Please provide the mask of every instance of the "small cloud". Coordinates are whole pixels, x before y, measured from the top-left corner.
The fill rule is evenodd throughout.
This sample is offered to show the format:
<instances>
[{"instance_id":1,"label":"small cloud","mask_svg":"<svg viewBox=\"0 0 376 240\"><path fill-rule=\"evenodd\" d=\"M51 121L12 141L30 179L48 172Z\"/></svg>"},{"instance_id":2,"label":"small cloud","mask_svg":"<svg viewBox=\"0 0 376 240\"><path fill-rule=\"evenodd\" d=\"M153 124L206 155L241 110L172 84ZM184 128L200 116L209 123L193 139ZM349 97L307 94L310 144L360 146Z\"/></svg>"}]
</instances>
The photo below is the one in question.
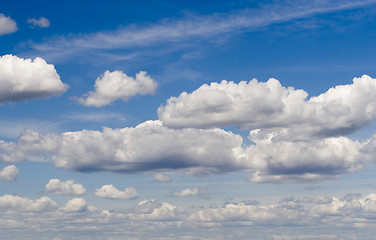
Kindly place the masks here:
<instances>
[{"instance_id":1,"label":"small cloud","mask_svg":"<svg viewBox=\"0 0 376 240\"><path fill-rule=\"evenodd\" d=\"M30 24L30 27L33 28L37 27L42 28L48 28L50 26L50 22L47 18L41 17L39 19L31 18L28 19L27 23Z\"/></svg>"},{"instance_id":2,"label":"small cloud","mask_svg":"<svg viewBox=\"0 0 376 240\"><path fill-rule=\"evenodd\" d=\"M126 187L124 191L121 191L116 188L112 185L105 185L100 188L95 190L95 194L96 196L101 198L116 199L124 199L128 200L135 199L138 197L138 194L135 188L131 187L127 188Z\"/></svg>"},{"instance_id":3,"label":"small cloud","mask_svg":"<svg viewBox=\"0 0 376 240\"><path fill-rule=\"evenodd\" d=\"M136 74L136 77L134 78L127 75L121 71L106 71L103 75L97 78L95 82L95 92L91 91L80 98L76 98L80 103L86 106L102 107L108 105L114 101L120 99L126 101L133 97L137 95L141 95L154 94L157 88L158 84L155 80L148 76L146 72L142 71Z\"/></svg>"},{"instance_id":4,"label":"small cloud","mask_svg":"<svg viewBox=\"0 0 376 240\"><path fill-rule=\"evenodd\" d=\"M64 182L62 182L58 179L50 179L49 183L45 185L45 192L48 193L56 194L73 195L82 195L86 193L86 189L84 188L82 184L75 183L74 180L68 180Z\"/></svg>"},{"instance_id":5,"label":"small cloud","mask_svg":"<svg viewBox=\"0 0 376 240\"><path fill-rule=\"evenodd\" d=\"M8 16L7 18L4 14L0 14L0 35L4 35L13 33L17 31L18 29L16 22Z\"/></svg>"},{"instance_id":6,"label":"small cloud","mask_svg":"<svg viewBox=\"0 0 376 240\"><path fill-rule=\"evenodd\" d=\"M1 170L0 171L0 179L3 180L10 181L14 181L16 178L19 172L19 171L15 165L10 165L6 167L5 167Z\"/></svg>"},{"instance_id":7,"label":"small cloud","mask_svg":"<svg viewBox=\"0 0 376 240\"><path fill-rule=\"evenodd\" d=\"M206 189L202 189L195 187L196 188L189 189L185 189L179 192L178 191L174 191L169 195L172 197L176 197L180 198L187 197L195 196L206 197L206 193L207 191Z\"/></svg>"},{"instance_id":8,"label":"small cloud","mask_svg":"<svg viewBox=\"0 0 376 240\"><path fill-rule=\"evenodd\" d=\"M70 200L66 203L66 204L64 208L62 208L63 211L68 212L84 212L86 211L88 207L86 201L82 198L74 198Z\"/></svg>"},{"instance_id":9,"label":"small cloud","mask_svg":"<svg viewBox=\"0 0 376 240\"><path fill-rule=\"evenodd\" d=\"M153 175L154 179L158 182L170 182L172 181L171 177L165 174L161 173L156 173L154 174Z\"/></svg>"}]
</instances>

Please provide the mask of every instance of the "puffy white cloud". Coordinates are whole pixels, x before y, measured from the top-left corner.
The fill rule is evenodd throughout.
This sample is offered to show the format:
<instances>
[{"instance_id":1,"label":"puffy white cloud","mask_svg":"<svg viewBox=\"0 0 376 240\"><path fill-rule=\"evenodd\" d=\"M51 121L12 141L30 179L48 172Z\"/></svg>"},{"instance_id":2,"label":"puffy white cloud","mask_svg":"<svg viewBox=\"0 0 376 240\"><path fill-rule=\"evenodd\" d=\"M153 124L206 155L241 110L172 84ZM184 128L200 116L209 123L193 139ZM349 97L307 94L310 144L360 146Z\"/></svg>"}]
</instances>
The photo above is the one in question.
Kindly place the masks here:
<instances>
[{"instance_id":1,"label":"puffy white cloud","mask_svg":"<svg viewBox=\"0 0 376 240\"><path fill-rule=\"evenodd\" d=\"M5 167L1 170L0 171L0 179L8 181L12 181L15 180L19 172L19 171L15 165L10 165Z\"/></svg>"},{"instance_id":2,"label":"puffy white cloud","mask_svg":"<svg viewBox=\"0 0 376 240\"><path fill-rule=\"evenodd\" d=\"M8 15L8 17L1 13L0 14L0 35L3 35L12 33L17 31L18 29L16 22L11 18Z\"/></svg>"},{"instance_id":3,"label":"puffy white cloud","mask_svg":"<svg viewBox=\"0 0 376 240\"><path fill-rule=\"evenodd\" d=\"M73 180L68 180L64 182L62 182L58 179L50 179L48 183L46 184L45 188L45 192L48 193L58 194L71 195L82 195L86 193L86 189L84 188L82 184L75 183L75 181Z\"/></svg>"},{"instance_id":4,"label":"puffy white cloud","mask_svg":"<svg viewBox=\"0 0 376 240\"><path fill-rule=\"evenodd\" d=\"M143 71L138 72L135 78L131 77L127 75L121 71L106 71L103 75L97 78L95 82L95 91L93 92L91 91L83 97L77 99L80 103L86 106L103 107L118 99L123 99L121 100L126 101L132 97L137 95L141 95L154 94L156 90L158 85L156 81L149 76Z\"/></svg>"},{"instance_id":5,"label":"puffy white cloud","mask_svg":"<svg viewBox=\"0 0 376 240\"><path fill-rule=\"evenodd\" d=\"M266 82L258 82L255 78L249 82L243 81L237 84L233 82L228 82L224 80L220 83L205 84L190 94L184 92L178 97L171 97L166 104L158 109L158 115L165 126L176 128L190 127L201 128L219 127L235 125L242 129L253 130L253 139L268 139L273 138L275 141L279 139L309 139L313 137L324 137L346 135L368 124L376 119L376 79L364 75L360 78L354 78L353 83L349 85L343 85L337 86L318 96L307 99L308 95L305 91L295 89L291 87L283 87L277 79L270 79Z\"/></svg>"},{"instance_id":6,"label":"puffy white cloud","mask_svg":"<svg viewBox=\"0 0 376 240\"><path fill-rule=\"evenodd\" d=\"M171 182L172 180L170 176L162 173L154 173L153 175L154 179L158 182Z\"/></svg>"},{"instance_id":7,"label":"puffy white cloud","mask_svg":"<svg viewBox=\"0 0 376 240\"><path fill-rule=\"evenodd\" d=\"M43 135L29 130L19 138L18 143L0 141L0 156L3 162L21 161L27 159L47 158L53 161L56 167L77 171L109 171L127 173L159 171L179 171L189 175L197 176L223 172L240 171L254 172L250 180L254 182L298 182L317 181L338 176L360 170L365 166L375 161L376 137L362 142L355 141L345 137L338 137L301 141L269 141L259 140L248 146L243 145L242 136L220 129L171 129L163 126L160 121L147 121L135 127L116 129L105 128L101 131L93 131L85 130L74 132L67 132L60 135Z\"/></svg>"},{"instance_id":8,"label":"puffy white cloud","mask_svg":"<svg viewBox=\"0 0 376 240\"><path fill-rule=\"evenodd\" d=\"M62 209L63 211L68 212L83 212L87 210L88 208L87 204L85 200L86 199L80 198L74 198L70 200L66 203L66 204Z\"/></svg>"},{"instance_id":9,"label":"puffy white cloud","mask_svg":"<svg viewBox=\"0 0 376 240\"><path fill-rule=\"evenodd\" d=\"M95 194L96 196L101 198L118 199L136 199L138 196L138 194L135 188L131 187L127 188L126 187L124 191L121 191L116 188L112 185L105 185L100 188L95 190Z\"/></svg>"},{"instance_id":10,"label":"puffy white cloud","mask_svg":"<svg viewBox=\"0 0 376 240\"><path fill-rule=\"evenodd\" d=\"M11 55L5 55L0 58L0 82L1 86L0 93L0 103L8 101L14 101L37 98L43 98L60 95L67 90L68 86L61 82L60 78L52 64L48 64L42 58L28 59L19 58L19 57Z\"/></svg>"},{"instance_id":11,"label":"puffy white cloud","mask_svg":"<svg viewBox=\"0 0 376 240\"><path fill-rule=\"evenodd\" d=\"M202 189L195 187L191 189L185 189L179 192L177 191L173 191L171 194L172 197L178 197L178 198L194 196L202 196L206 194L206 189Z\"/></svg>"},{"instance_id":12,"label":"puffy white cloud","mask_svg":"<svg viewBox=\"0 0 376 240\"><path fill-rule=\"evenodd\" d=\"M27 21L28 25L29 23L32 28L38 27L41 28L48 28L50 26L50 22L47 18L43 17L38 18L40 19L33 18L29 18Z\"/></svg>"},{"instance_id":13,"label":"puffy white cloud","mask_svg":"<svg viewBox=\"0 0 376 240\"><path fill-rule=\"evenodd\" d=\"M57 203L53 201L48 197L43 197L39 199L35 200L29 200L29 199L17 196L9 195L3 195L5 196L0 196L0 208L2 208L6 209L10 211L26 211L37 212L52 211L57 209L58 207Z\"/></svg>"},{"instance_id":14,"label":"puffy white cloud","mask_svg":"<svg viewBox=\"0 0 376 240\"><path fill-rule=\"evenodd\" d=\"M139 202L137 206L133 210L130 214L129 212L128 217L133 220L158 221L169 221L181 219L181 217L185 216L185 212L182 208L174 206L168 203L162 203L153 199L151 200L146 200Z\"/></svg>"}]
</instances>

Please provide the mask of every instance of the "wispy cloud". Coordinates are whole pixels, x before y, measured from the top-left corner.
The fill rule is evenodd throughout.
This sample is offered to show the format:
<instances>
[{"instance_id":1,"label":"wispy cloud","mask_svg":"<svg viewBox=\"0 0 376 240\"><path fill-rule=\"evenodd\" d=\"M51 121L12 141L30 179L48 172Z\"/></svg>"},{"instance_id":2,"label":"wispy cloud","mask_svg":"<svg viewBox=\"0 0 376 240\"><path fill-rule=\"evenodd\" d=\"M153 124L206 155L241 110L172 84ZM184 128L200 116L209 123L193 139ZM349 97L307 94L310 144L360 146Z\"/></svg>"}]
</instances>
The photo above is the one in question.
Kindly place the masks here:
<instances>
[{"instance_id":1,"label":"wispy cloud","mask_svg":"<svg viewBox=\"0 0 376 240\"><path fill-rule=\"evenodd\" d=\"M285 23L297 19L307 18L315 15L362 7L376 3L376 0L367 0L365 1L316 1L312 2L294 1L286 1L262 6L261 8L255 9L245 9L234 11L227 13L217 13L203 16L195 15L178 20L174 19L165 19L154 24L126 26L117 30L111 31L107 31L85 34L72 34L51 39L41 43L32 43L30 46L31 51L27 54L33 55L38 54L50 59L61 60L87 52L98 54L103 54L104 50L125 49L129 49L137 47L153 46L157 44L180 42L193 39L197 40L210 38L214 36L241 31L252 31L256 29L278 23Z\"/></svg>"}]
</instances>

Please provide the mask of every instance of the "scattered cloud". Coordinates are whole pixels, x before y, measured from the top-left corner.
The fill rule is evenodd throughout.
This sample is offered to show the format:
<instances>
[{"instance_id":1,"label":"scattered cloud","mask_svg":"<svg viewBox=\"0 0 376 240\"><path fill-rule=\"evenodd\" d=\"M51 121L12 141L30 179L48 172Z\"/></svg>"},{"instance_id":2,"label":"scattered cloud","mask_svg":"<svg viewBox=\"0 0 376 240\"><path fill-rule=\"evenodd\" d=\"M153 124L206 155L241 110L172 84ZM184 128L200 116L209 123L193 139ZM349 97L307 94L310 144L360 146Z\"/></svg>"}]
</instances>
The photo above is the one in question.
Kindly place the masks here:
<instances>
[{"instance_id":1,"label":"scattered cloud","mask_svg":"<svg viewBox=\"0 0 376 240\"><path fill-rule=\"evenodd\" d=\"M1 86L0 93L0 104L9 101L15 101L38 98L45 98L53 96L59 96L67 90L68 86L61 82L60 78L52 64L47 64L46 61L41 58L29 59L25 59L10 55L5 55L0 58L0 82Z\"/></svg>"},{"instance_id":2,"label":"scattered cloud","mask_svg":"<svg viewBox=\"0 0 376 240\"><path fill-rule=\"evenodd\" d=\"M0 35L4 35L13 33L17 31L18 29L16 22L11 18L8 15L8 17L1 13L0 14Z\"/></svg>"},{"instance_id":3,"label":"scattered cloud","mask_svg":"<svg viewBox=\"0 0 376 240\"><path fill-rule=\"evenodd\" d=\"M259 82L255 79L248 82L243 81L238 83L224 81L217 83L205 84L191 93L182 92L179 97L171 97L166 104L158 109L158 116L166 127L181 128L187 127L202 128L220 127L236 125L241 129L253 130L250 136L251 141L270 140L276 141L287 139L291 140L319 138L346 135L350 134L376 120L376 93L376 80L364 74L361 78L354 78L353 84L336 86L318 96L307 99L308 95L304 90L296 90L291 87L283 87L277 79L270 79L266 82Z\"/></svg>"},{"instance_id":4,"label":"scattered cloud","mask_svg":"<svg viewBox=\"0 0 376 240\"><path fill-rule=\"evenodd\" d=\"M40 19L33 18L29 18L27 21L27 22L30 26L32 28L38 27L41 28L48 28L50 26L50 22L47 18L43 17L38 18Z\"/></svg>"},{"instance_id":5,"label":"scattered cloud","mask_svg":"<svg viewBox=\"0 0 376 240\"><path fill-rule=\"evenodd\" d=\"M157 182L171 182L172 180L170 176L162 173L155 173L154 172L153 177Z\"/></svg>"},{"instance_id":6,"label":"scattered cloud","mask_svg":"<svg viewBox=\"0 0 376 240\"><path fill-rule=\"evenodd\" d=\"M73 195L82 195L86 193L86 189L84 188L82 184L75 183L75 181L73 180L68 180L64 182L62 182L58 179L50 179L48 183L46 184L45 188L45 192L48 193L56 194Z\"/></svg>"},{"instance_id":7,"label":"scattered cloud","mask_svg":"<svg viewBox=\"0 0 376 240\"><path fill-rule=\"evenodd\" d=\"M53 201L48 197L43 197L39 199L35 200L30 200L26 198L18 196L9 195L5 195L0 197L0 208L6 209L8 211L18 211L23 212L21 211L32 212L36 212L53 211L57 209L58 207L57 203Z\"/></svg>"},{"instance_id":8,"label":"scattered cloud","mask_svg":"<svg viewBox=\"0 0 376 240\"><path fill-rule=\"evenodd\" d=\"M153 199L151 200L146 200L139 202L137 206L127 215L131 220L152 221L175 221L180 219L185 216L185 212L183 208L172 205L168 203L159 202Z\"/></svg>"},{"instance_id":9,"label":"scattered cloud","mask_svg":"<svg viewBox=\"0 0 376 240\"><path fill-rule=\"evenodd\" d=\"M174 191L169 195L172 197L176 197L181 198L185 197L198 196L204 197L206 193L207 190L205 189L203 189L195 187L191 189L190 188L186 189L183 190L179 192L180 191Z\"/></svg>"},{"instance_id":10,"label":"scattered cloud","mask_svg":"<svg viewBox=\"0 0 376 240\"><path fill-rule=\"evenodd\" d=\"M118 99L125 101L129 100L132 96L141 95L154 94L156 90L158 85L156 81L149 76L143 71L138 72L135 78L128 76L124 73L120 71L114 71L112 72L106 71L102 76L98 77L95 83L95 91L84 95L84 97L76 99L81 103L86 106L103 107Z\"/></svg>"},{"instance_id":11,"label":"scattered cloud","mask_svg":"<svg viewBox=\"0 0 376 240\"><path fill-rule=\"evenodd\" d=\"M16 180L16 178L18 175L19 171L15 165L10 165L5 167L1 170L0 171L0 178L1 180L12 181Z\"/></svg>"},{"instance_id":12,"label":"scattered cloud","mask_svg":"<svg viewBox=\"0 0 376 240\"><path fill-rule=\"evenodd\" d=\"M136 199L138 196L138 194L135 188L131 187L123 189L125 190L123 191L121 191L116 188L111 184L112 185L105 185L100 188L95 190L95 194L96 196L101 198L116 199L125 199L127 200L132 199Z\"/></svg>"}]
</instances>

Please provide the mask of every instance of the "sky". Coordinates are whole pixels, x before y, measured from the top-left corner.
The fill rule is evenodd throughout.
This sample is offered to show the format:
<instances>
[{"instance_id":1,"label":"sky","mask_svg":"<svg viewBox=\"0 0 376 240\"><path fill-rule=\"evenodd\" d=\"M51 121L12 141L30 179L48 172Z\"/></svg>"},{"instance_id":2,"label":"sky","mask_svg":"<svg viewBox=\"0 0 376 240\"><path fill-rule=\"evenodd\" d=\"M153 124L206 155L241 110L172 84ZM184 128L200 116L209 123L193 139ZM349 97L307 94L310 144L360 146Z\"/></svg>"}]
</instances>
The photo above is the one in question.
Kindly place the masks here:
<instances>
[{"instance_id":1,"label":"sky","mask_svg":"<svg viewBox=\"0 0 376 240\"><path fill-rule=\"evenodd\" d=\"M301 239L372 239L375 233L376 205L375 163L376 156L376 0L347 1L251 1L87 1L15 1L2 2L0 9L0 239L267 239L278 240Z\"/></svg>"}]
</instances>

